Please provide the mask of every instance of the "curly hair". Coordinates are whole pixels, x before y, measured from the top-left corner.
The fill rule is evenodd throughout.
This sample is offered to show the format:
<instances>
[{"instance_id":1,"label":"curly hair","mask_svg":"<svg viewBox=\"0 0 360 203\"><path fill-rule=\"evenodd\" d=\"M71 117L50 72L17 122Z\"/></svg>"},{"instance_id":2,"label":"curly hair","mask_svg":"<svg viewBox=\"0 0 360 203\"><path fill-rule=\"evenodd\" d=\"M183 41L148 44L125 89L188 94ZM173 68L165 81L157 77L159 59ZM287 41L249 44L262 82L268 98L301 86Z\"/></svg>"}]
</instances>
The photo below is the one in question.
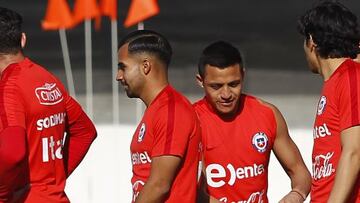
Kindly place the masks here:
<instances>
[{"instance_id":1,"label":"curly hair","mask_svg":"<svg viewBox=\"0 0 360 203\"><path fill-rule=\"evenodd\" d=\"M358 53L360 53L359 44L360 40L360 36L357 18L350 10L340 3L335 1L322 1L322 2L306 12L298 21L298 29L300 34L304 35L307 42L312 36L312 39L316 45L316 52L323 58L339 58L346 57L355 58Z\"/></svg>"}]
</instances>

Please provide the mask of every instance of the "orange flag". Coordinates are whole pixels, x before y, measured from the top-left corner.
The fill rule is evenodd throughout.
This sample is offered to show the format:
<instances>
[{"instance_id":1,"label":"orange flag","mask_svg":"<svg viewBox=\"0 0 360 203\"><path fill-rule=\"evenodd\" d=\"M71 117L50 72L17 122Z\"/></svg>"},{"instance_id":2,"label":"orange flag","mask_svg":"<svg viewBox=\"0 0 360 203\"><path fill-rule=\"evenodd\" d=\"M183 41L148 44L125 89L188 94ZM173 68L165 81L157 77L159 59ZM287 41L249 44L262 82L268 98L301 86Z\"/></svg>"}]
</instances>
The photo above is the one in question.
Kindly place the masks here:
<instances>
[{"instance_id":1,"label":"orange flag","mask_svg":"<svg viewBox=\"0 0 360 203\"><path fill-rule=\"evenodd\" d=\"M117 18L117 0L101 0L100 3L100 7L102 15L109 16L111 20L116 20Z\"/></svg>"},{"instance_id":2,"label":"orange flag","mask_svg":"<svg viewBox=\"0 0 360 203\"><path fill-rule=\"evenodd\" d=\"M100 17L100 11L98 7L97 2L96 0L76 0L75 2L73 14L74 14L74 23L77 24L85 20L89 20L95 18L99 19Z\"/></svg>"},{"instance_id":3,"label":"orange flag","mask_svg":"<svg viewBox=\"0 0 360 203\"><path fill-rule=\"evenodd\" d=\"M129 27L133 25L143 21L148 18L153 16L159 13L159 7L157 3L157 0L132 0L127 17L124 24L125 27Z\"/></svg>"},{"instance_id":4,"label":"orange flag","mask_svg":"<svg viewBox=\"0 0 360 203\"><path fill-rule=\"evenodd\" d=\"M45 18L42 22L42 28L45 30L51 30L64 29L71 28L73 25L73 21L71 12L66 0L49 0L48 3Z\"/></svg>"}]
</instances>

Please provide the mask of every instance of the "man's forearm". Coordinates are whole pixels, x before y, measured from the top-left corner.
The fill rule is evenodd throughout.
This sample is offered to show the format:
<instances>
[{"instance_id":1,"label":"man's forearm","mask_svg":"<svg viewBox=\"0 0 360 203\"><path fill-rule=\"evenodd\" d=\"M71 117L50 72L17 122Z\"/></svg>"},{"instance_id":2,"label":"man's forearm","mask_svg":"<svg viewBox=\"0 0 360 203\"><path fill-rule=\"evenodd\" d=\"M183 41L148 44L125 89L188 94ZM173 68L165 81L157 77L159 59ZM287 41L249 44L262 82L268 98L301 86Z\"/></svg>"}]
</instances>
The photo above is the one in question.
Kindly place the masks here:
<instances>
[{"instance_id":1,"label":"man's forearm","mask_svg":"<svg viewBox=\"0 0 360 203\"><path fill-rule=\"evenodd\" d=\"M350 196L356 181L357 180L360 167L360 154L357 152L349 152L343 151L341 155L340 159L336 173L335 182L329 198L328 203L340 203L347 202L347 201Z\"/></svg>"},{"instance_id":2,"label":"man's forearm","mask_svg":"<svg viewBox=\"0 0 360 203\"><path fill-rule=\"evenodd\" d=\"M164 202L165 199L170 190L170 186L148 182L148 183L145 184L143 189L142 190L139 194L139 195L136 199L135 203L160 203Z\"/></svg>"}]
</instances>

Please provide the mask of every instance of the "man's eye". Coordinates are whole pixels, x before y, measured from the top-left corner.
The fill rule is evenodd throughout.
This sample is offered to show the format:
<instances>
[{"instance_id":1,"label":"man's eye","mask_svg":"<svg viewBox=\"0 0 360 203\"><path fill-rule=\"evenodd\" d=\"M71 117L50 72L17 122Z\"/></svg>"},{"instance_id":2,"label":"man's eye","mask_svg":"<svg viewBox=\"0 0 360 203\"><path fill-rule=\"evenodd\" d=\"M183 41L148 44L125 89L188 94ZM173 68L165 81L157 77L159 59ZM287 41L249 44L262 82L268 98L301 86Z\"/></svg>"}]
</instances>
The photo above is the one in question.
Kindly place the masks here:
<instances>
[{"instance_id":1,"label":"man's eye","mask_svg":"<svg viewBox=\"0 0 360 203\"><path fill-rule=\"evenodd\" d=\"M221 88L221 85L217 84L211 84L210 87L215 90L217 90Z\"/></svg>"}]
</instances>

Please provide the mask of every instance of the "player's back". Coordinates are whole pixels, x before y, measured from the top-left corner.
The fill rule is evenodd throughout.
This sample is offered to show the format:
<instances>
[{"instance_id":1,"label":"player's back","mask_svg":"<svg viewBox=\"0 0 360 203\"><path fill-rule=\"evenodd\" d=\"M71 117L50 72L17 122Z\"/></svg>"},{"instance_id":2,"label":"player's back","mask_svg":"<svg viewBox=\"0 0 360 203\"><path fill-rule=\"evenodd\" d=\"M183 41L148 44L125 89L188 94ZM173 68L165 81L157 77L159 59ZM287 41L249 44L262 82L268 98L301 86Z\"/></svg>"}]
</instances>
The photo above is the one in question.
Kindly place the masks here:
<instances>
[{"instance_id":1,"label":"player's back","mask_svg":"<svg viewBox=\"0 0 360 203\"><path fill-rule=\"evenodd\" d=\"M65 129L66 117L66 110L65 101L68 96L63 86L59 80L43 68L27 59L18 63L9 65L5 70L2 75L0 86L0 92L2 92L0 104L4 110L5 114L1 115L2 127L11 126L19 126L26 129L27 143L27 153L28 165L27 169L30 186L29 194L25 197L25 202L69 202L64 192L63 193L66 178L63 159L62 149Z\"/></svg>"}]
</instances>

